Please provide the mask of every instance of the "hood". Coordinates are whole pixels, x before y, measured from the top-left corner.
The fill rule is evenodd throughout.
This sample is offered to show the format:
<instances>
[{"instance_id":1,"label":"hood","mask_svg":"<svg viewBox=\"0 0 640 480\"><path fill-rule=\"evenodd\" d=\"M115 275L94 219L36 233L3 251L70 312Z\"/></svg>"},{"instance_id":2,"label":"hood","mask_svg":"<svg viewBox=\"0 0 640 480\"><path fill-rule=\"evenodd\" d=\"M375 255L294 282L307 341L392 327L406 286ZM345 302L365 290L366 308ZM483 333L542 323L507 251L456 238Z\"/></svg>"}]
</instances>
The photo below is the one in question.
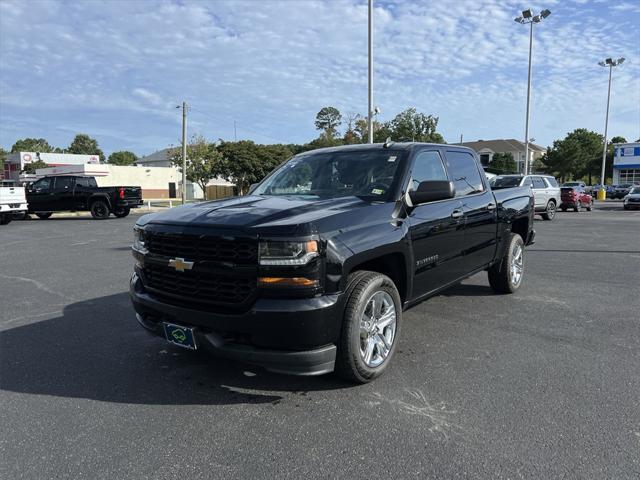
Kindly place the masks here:
<instances>
[{"instance_id":1,"label":"hood","mask_svg":"<svg viewBox=\"0 0 640 480\"><path fill-rule=\"evenodd\" d=\"M373 205L356 197L345 197L323 200L307 200L294 197L254 196L245 196L190 204L170 209L166 211L144 216L138 221L138 225L175 225L252 231L254 229L261 229L273 230L281 233L302 235L312 233L316 230L318 222L323 222L328 219L354 215L354 210ZM342 221L335 221L334 227L341 228Z\"/></svg>"}]
</instances>

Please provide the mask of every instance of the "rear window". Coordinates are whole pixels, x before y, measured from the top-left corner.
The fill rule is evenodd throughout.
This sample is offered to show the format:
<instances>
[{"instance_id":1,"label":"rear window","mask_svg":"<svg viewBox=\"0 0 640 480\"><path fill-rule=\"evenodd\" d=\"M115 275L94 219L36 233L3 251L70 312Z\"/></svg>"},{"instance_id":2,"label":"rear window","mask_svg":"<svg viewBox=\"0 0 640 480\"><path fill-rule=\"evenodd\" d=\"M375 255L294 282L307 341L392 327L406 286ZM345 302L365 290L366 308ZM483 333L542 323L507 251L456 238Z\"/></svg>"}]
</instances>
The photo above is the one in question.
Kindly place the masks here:
<instances>
[{"instance_id":1,"label":"rear window","mask_svg":"<svg viewBox=\"0 0 640 480\"><path fill-rule=\"evenodd\" d=\"M494 189L515 187L519 186L521 181L522 181L522 177L516 177L498 176L492 180L491 184Z\"/></svg>"},{"instance_id":2,"label":"rear window","mask_svg":"<svg viewBox=\"0 0 640 480\"><path fill-rule=\"evenodd\" d=\"M544 177L551 187L557 188L558 187L558 183L556 179L553 177Z\"/></svg>"}]
</instances>

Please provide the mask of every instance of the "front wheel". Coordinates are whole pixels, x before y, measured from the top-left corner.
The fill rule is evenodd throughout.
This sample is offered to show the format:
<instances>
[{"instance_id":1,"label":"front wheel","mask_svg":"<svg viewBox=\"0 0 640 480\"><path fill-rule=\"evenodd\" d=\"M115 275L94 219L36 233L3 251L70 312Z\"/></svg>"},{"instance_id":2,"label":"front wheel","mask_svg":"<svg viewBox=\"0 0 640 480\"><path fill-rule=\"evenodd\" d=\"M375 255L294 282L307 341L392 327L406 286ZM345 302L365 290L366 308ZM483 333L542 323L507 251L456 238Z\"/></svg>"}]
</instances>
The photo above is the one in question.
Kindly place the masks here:
<instances>
[{"instance_id":1,"label":"front wheel","mask_svg":"<svg viewBox=\"0 0 640 480\"><path fill-rule=\"evenodd\" d=\"M6 213L8 214L0 214L0 225L5 225L9 224L12 220L12 216L11 213Z\"/></svg>"},{"instance_id":2,"label":"front wheel","mask_svg":"<svg viewBox=\"0 0 640 480\"><path fill-rule=\"evenodd\" d=\"M587 207L586 208L587 211L592 211L593 207L593 199L591 199L591 200Z\"/></svg>"},{"instance_id":3,"label":"front wheel","mask_svg":"<svg viewBox=\"0 0 640 480\"><path fill-rule=\"evenodd\" d=\"M578 201L575 206L574 208L574 212L580 212L582 208L582 204L581 201Z\"/></svg>"},{"instance_id":4,"label":"front wheel","mask_svg":"<svg viewBox=\"0 0 640 480\"><path fill-rule=\"evenodd\" d=\"M114 210L113 214L118 218L123 218L129 215L130 211L130 207L119 207Z\"/></svg>"},{"instance_id":5,"label":"front wheel","mask_svg":"<svg viewBox=\"0 0 640 480\"><path fill-rule=\"evenodd\" d=\"M400 331L402 312L401 298L395 285L390 278L380 273L367 271L359 271L350 275L347 282L346 294L348 298L344 315L342 332L336 360L336 373L344 378L355 383L368 383L384 373L395 351Z\"/></svg>"},{"instance_id":6,"label":"front wheel","mask_svg":"<svg viewBox=\"0 0 640 480\"><path fill-rule=\"evenodd\" d=\"M544 220L552 221L555 217L556 211L556 205L554 201L549 201L546 208L545 212L541 215Z\"/></svg>"},{"instance_id":7,"label":"front wheel","mask_svg":"<svg viewBox=\"0 0 640 480\"><path fill-rule=\"evenodd\" d=\"M37 217L44 220L49 218L52 214L52 212L37 212L35 213Z\"/></svg>"},{"instance_id":8,"label":"front wheel","mask_svg":"<svg viewBox=\"0 0 640 480\"><path fill-rule=\"evenodd\" d=\"M97 200L92 203L90 208L91 214L94 219L98 219L100 220L108 218L110 214L109 208L106 202L102 200Z\"/></svg>"},{"instance_id":9,"label":"front wheel","mask_svg":"<svg viewBox=\"0 0 640 480\"><path fill-rule=\"evenodd\" d=\"M520 235L511 233L506 252L502 260L491 267L488 271L489 284L495 293L514 293L521 285L524 273L524 241Z\"/></svg>"}]
</instances>

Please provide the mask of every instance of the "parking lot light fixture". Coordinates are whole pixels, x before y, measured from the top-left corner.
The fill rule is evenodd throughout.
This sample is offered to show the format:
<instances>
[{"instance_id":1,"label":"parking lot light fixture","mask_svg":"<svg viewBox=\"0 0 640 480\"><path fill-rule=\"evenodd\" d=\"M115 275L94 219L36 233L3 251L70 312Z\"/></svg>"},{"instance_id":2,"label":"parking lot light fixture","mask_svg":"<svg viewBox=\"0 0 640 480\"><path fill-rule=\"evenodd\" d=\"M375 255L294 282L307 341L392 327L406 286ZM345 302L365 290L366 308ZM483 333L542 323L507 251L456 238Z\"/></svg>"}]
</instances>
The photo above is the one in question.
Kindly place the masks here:
<instances>
[{"instance_id":1,"label":"parking lot light fixture","mask_svg":"<svg viewBox=\"0 0 640 480\"><path fill-rule=\"evenodd\" d=\"M613 67L620 65L625 61L625 57L621 57L616 60L608 58L603 61L598 62L598 65L609 68L609 75L608 88L604 135L602 161L600 185L600 189L597 194L598 200L606 200L605 175L606 157L607 147L608 121L610 102Z\"/></svg>"},{"instance_id":2,"label":"parking lot light fixture","mask_svg":"<svg viewBox=\"0 0 640 480\"><path fill-rule=\"evenodd\" d=\"M533 25L539 23L550 15L551 11L547 9L542 10L538 15L534 15L531 9L522 11L522 15L517 17L514 19L517 23L530 25L529 59L528 64L528 76L527 95L526 110L525 133L525 155L523 169L524 175L528 174L530 161L529 156L529 130L530 108L531 86L532 60L533 32Z\"/></svg>"}]
</instances>

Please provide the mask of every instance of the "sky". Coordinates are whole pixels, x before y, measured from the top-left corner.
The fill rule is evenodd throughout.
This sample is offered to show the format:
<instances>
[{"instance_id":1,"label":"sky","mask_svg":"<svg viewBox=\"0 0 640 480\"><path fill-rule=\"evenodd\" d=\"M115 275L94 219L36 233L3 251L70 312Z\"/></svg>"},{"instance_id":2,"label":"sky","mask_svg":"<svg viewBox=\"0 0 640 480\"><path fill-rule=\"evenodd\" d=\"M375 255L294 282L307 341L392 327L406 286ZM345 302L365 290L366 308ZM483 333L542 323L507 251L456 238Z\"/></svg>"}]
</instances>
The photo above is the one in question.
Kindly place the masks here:
<instances>
[{"instance_id":1,"label":"sky","mask_svg":"<svg viewBox=\"0 0 640 480\"><path fill-rule=\"evenodd\" d=\"M251 139L259 143L305 143L316 137L314 117L323 106L335 106L346 116L349 112L367 114L367 0L308 0L162 1L148 0L22 1L0 0L0 146L8 149L20 137L44 137L54 146L66 147L77 132L95 136L105 153L128 149L140 156L181 142L181 101L188 102L188 134L202 134L209 140ZM384 122L410 106L439 118L438 129L449 143L499 138L524 139L529 29L512 20L524 8L551 9L552 15L534 28L533 71L530 136L545 147L578 127L603 133L609 70L597 65L605 57L626 57L626 63L614 69L608 136L622 135L630 142L640 137L640 0L545 0L532 2L505 0L432 0L390 1L374 0L374 104L382 110L378 119Z\"/></svg>"}]
</instances>

